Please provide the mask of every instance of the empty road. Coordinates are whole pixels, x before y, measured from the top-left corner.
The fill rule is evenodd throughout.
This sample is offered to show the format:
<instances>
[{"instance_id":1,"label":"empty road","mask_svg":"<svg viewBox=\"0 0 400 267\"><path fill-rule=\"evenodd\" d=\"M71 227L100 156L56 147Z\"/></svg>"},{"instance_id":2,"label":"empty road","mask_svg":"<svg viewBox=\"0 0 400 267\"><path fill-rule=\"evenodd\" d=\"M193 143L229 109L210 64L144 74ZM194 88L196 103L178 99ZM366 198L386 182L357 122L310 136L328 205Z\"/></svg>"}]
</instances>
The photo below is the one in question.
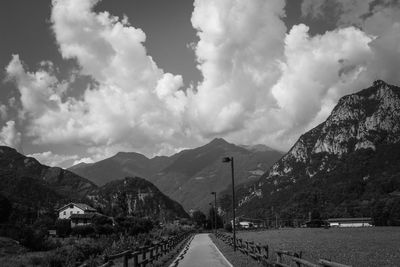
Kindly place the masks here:
<instances>
[{"instance_id":1,"label":"empty road","mask_svg":"<svg viewBox=\"0 0 400 267\"><path fill-rule=\"evenodd\" d=\"M193 239L190 244L188 248L184 249L170 266L171 267L209 267L232 267L232 264L226 259L215 245L210 238L208 234L197 234Z\"/></svg>"}]
</instances>

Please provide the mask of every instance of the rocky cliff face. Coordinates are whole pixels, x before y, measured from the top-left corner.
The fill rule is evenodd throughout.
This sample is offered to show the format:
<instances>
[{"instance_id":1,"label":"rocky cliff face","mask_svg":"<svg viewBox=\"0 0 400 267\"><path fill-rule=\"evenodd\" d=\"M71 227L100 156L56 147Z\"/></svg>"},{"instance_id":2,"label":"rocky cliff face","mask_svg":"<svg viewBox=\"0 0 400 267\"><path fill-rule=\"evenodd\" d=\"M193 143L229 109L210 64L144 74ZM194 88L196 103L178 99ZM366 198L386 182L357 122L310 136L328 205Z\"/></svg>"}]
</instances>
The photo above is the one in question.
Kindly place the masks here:
<instances>
[{"instance_id":1,"label":"rocky cliff face","mask_svg":"<svg viewBox=\"0 0 400 267\"><path fill-rule=\"evenodd\" d=\"M361 174L354 174L350 177L339 177L339 173L345 174L340 168L347 167L347 176L352 172L352 166L347 165L350 159L354 159L353 169L357 169L362 164L375 164L379 159L371 160L378 154L391 149L400 142L400 88L378 80L370 87L354 94L342 97L326 121L301 136L288 153L270 168L261 178L256 187L243 195L239 201L240 205L244 207L254 199L253 195L257 192L258 199L269 198L280 191L288 192L288 189L292 194L285 201L296 194L297 190L308 191L298 183L312 187L317 183L315 179L331 177L350 180ZM397 152L393 151L394 155L389 159L384 159L391 165L396 164ZM364 173L364 181L366 185L370 174ZM344 180L336 182L346 183ZM325 181L329 184L332 181ZM356 159L360 158L360 162Z\"/></svg>"},{"instance_id":2,"label":"rocky cliff face","mask_svg":"<svg viewBox=\"0 0 400 267\"><path fill-rule=\"evenodd\" d=\"M272 179L275 177L290 177L295 183L297 172L295 170L302 166L310 178L317 172L331 170L330 157L335 157L340 158L352 152L362 149L370 149L375 150L377 145L386 144L392 144L400 141L400 91L399 87L389 85L382 81L376 81L373 86L358 93L346 96L341 99L326 121L300 137L299 139L286 155L271 168L262 179ZM319 154L324 156L317 163L313 161L313 156Z\"/></svg>"}]
</instances>

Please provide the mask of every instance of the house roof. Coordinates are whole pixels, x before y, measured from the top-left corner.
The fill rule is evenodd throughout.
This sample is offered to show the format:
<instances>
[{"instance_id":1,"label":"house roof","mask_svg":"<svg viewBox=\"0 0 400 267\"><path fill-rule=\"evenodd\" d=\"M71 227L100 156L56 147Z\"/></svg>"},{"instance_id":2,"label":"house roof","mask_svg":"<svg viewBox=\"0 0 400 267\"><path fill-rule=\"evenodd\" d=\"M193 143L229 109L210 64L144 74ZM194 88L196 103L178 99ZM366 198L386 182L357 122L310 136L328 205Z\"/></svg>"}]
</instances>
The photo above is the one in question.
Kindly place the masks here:
<instances>
[{"instance_id":1,"label":"house roof","mask_svg":"<svg viewBox=\"0 0 400 267\"><path fill-rule=\"evenodd\" d=\"M361 217L357 218L331 218L326 221L330 222L371 222L372 220L372 218L368 217Z\"/></svg>"},{"instance_id":2,"label":"house roof","mask_svg":"<svg viewBox=\"0 0 400 267\"><path fill-rule=\"evenodd\" d=\"M67 208L71 205L73 205L84 211L93 211L93 212L97 210L92 207L84 203L75 203L71 202L58 209L58 211L60 211Z\"/></svg>"}]
</instances>

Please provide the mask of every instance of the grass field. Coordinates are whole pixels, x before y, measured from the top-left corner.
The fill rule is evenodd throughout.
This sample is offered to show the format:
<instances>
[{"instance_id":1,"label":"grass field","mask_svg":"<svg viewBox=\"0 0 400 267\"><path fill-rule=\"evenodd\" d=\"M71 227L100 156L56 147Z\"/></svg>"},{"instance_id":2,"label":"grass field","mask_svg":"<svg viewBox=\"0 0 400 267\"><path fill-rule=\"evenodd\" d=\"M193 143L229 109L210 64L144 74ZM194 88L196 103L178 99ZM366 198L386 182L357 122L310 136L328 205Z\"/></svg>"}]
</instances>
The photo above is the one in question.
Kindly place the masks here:
<instances>
[{"instance_id":1,"label":"grass field","mask_svg":"<svg viewBox=\"0 0 400 267\"><path fill-rule=\"evenodd\" d=\"M291 228L258 232L239 232L238 237L246 240L258 242L262 244L268 244L270 248L270 253L277 249L282 249L296 252L303 251L303 258L316 262L317 260L322 258L331 260L340 263L355 266L369 267L382 266L400 266L400 227L370 227L368 228L332 228L328 229L316 228Z\"/></svg>"}]
</instances>

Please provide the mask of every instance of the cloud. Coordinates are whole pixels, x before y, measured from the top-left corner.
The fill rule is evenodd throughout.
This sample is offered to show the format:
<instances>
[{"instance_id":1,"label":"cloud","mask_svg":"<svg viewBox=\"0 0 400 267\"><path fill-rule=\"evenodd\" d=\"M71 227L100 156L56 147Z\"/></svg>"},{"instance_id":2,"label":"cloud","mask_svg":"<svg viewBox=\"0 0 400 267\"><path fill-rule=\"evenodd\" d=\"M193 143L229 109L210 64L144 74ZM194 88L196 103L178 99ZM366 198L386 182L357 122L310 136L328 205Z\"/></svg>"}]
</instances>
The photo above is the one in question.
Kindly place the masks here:
<instances>
[{"instance_id":1,"label":"cloud","mask_svg":"<svg viewBox=\"0 0 400 267\"><path fill-rule=\"evenodd\" d=\"M71 163L78 159L78 155L66 155L54 154L54 153L50 151L45 151L47 152L29 154L26 156L31 157L32 157L36 159L41 163L45 165L53 167L54 166L67 167L71 165Z\"/></svg>"},{"instance_id":2,"label":"cloud","mask_svg":"<svg viewBox=\"0 0 400 267\"><path fill-rule=\"evenodd\" d=\"M359 26L362 22L365 15L369 13L371 4L378 1L370 0L307 0L303 0L301 7L302 15L305 16L310 16L314 18L323 18L327 16L330 18L336 18L338 25L352 26Z\"/></svg>"},{"instance_id":3,"label":"cloud","mask_svg":"<svg viewBox=\"0 0 400 267\"><path fill-rule=\"evenodd\" d=\"M192 16L192 25L197 30L197 34L200 39L195 48L198 66L204 78L202 82L198 85L196 94L190 100L190 116L193 127L199 129L203 136L210 136L223 135L242 129L260 105L267 106L272 106L276 103L269 92L269 88L276 82L280 74L278 62L283 53L283 44L286 28L281 19L284 14L284 1L230 1L208 0L206 1L194 1L194 10Z\"/></svg>"},{"instance_id":4,"label":"cloud","mask_svg":"<svg viewBox=\"0 0 400 267\"><path fill-rule=\"evenodd\" d=\"M308 33L309 28L305 25L301 24L293 27L286 37L285 42L285 56L281 63L282 75L279 80L272 88L272 93L275 97L281 110L280 121L285 121L287 125L283 128L286 133L293 135L293 131L299 134L306 129L314 126L321 121L320 117L326 118L338 99L342 95L351 93L360 88L366 87L372 82L372 78L366 77L364 72L373 55L369 45L372 38L360 30L352 27L340 29L328 32L323 35L311 37Z\"/></svg>"},{"instance_id":5,"label":"cloud","mask_svg":"<svg viewBox=\"0 0 400 267\"><path fill-rule=\"evenodd\" d=\"M382 0L378 1L370 0L336 0L332 1L308 0L304 0L302 4L302 14L311 17L323 19L328 16L330 12L334 12L337 25L342 28L351 25L355 25L367 34L375 37L369 44L374 56L369 64L367 72L372 77L376 79L383 79L390 83L399 84L400 80L398 73L400 65L400 3L396 0ZM333 5L337 8L327 8Z\"/></svg>"},{"instance_id":6,"label":"cloud","mask_svg":"<svg viewBox=\"0 0 400 267\"><path fill-rule=\"evenodd\" d=\"M76 61L79 68L65 80L59 80L54 63L42 61L37 70L28 70L18 55L14 55L6 70L9 79L14 81L20 93L16 106L20 106L19 125L23 125L24 135L38 145L78 145L85 148L87 153L70 159L74 161L97 161L120 151L137 151L149 156L174 153L183 148L196 146L214 137L221 136L233 142L250 144L263 143L282 150L288 149L301 134L325 120L340 97L366 87L374 80L380 78L396 84L400 83L398 72L400 65L400 12L394 1L317 1L305 0L302 5L303 13L321 19L327 15L327 7L334 7L338 28L319 35L311 36L307 25L295 25L288 33L283 21L285 0L263 1L195 0L191 21L199 38L198 42L191 45L204 80L186 89L181 75L169 73L159 68L144 46L146 35L142 30L130 25L127 16L121 19L106 12L94 12L93 8L99 0L53 0L51 17L52 27L62 58ZM73 79L86 74L93 80L82 94L75 93ZM60 155L65 158L76 156Z\"/></svg>"},{"instance_id":7,"label":"cloud","mask_svg":"<svg viewBox=\"0 0 400 267\"><path fill-rule=\"evenodd\" d=\"M165 143L181 146L187 139L184 134L182 119L186 103L185 92L180 89L183 85L182 77L167 73L158 67L147 53L143 43L146 37L143 31L129 25L126 18L122 20L105 12L96 13L91 9L99 1L63 0L54 0L51 19L56 40L63 58L76 60L80 68L79 75L90 75L95 81L78 99L65 95L66 90L72 90L70 82L58 80L49 63L44 63L47 67L40 66L37 71L31 72L25 68L18 55L14 55L6 69L9 79L14 80L21 95L22 113L25 119L27 135L34 139L35 144L62 144L75 143L86 146L92 153L96 147L108 152L106 156L118 152L114 149L128 149L142 152L150 155L165 147Z\"/></svg>"},{"instance_id":8,"label":"cloud","mask_svg":"<svg viewBox=\"0 0 400 267\"><path fill-rule=\"evenodd\" d=\"M6 105L2 104L0 104L0 119L5 120L7 119L8 115L8 109Z\"/></svg>"},{"instance_id":9,"label":"cloud","mask_svg":"<svg viewBox=\"0 0 400 267\"><path fill-rule=\"evenodd\" d=\"M18 150L20 150L21 142L21 133L16 129L15 125L15 121L8 121L5 126L3 126L0 132L0 145L8 146L14 148Z\"/></svg>"},{"instance_id":10,"label":"cloud","mask_svg":"<svg viewBox=\"0 0 400 267\"><path fill-rule=\"evenodd\" d=\"M88 164L96 162L91 158L87 157L85 157L74 161L71 166L72 166L82 163L86 163Z\"/></svg>"}]
</instances>

